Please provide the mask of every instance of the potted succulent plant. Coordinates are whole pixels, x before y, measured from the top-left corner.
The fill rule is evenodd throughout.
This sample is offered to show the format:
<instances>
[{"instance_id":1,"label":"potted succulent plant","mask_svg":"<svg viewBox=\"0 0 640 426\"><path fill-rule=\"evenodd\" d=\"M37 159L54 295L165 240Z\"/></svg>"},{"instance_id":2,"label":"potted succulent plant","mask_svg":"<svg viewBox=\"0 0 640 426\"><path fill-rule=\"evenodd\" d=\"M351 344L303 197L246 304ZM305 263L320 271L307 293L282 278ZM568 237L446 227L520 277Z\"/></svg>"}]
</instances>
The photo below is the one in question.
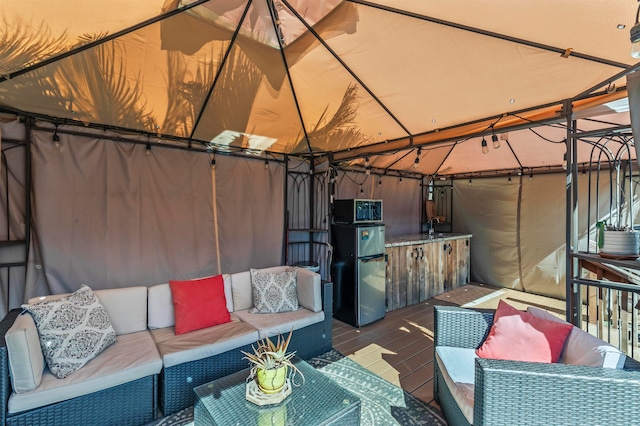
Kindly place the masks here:
<instances>
[{"instance_id":1,"label":"potted succulent plant","mask_svg":"<svg viewBox=\"0 0 640 426\"><path fill-rule=\"evenodd\" d=\"M304 381L304 376L294 364L292 360L296 351L287 353L287 349L290 342L293 330L292 329L286 339L279 334L275 343L267 337L262 340L257 342L257 347L252 346L253 353L242 351L245 356L242 358L249 361L251 365L249 380L255 379L261 391L267 394L273 394L281 391L285 384L288 376L289 367L292 372L291 382L295 385L294 380L296 374L299 373Z\"/></svg>"}]
</instances>

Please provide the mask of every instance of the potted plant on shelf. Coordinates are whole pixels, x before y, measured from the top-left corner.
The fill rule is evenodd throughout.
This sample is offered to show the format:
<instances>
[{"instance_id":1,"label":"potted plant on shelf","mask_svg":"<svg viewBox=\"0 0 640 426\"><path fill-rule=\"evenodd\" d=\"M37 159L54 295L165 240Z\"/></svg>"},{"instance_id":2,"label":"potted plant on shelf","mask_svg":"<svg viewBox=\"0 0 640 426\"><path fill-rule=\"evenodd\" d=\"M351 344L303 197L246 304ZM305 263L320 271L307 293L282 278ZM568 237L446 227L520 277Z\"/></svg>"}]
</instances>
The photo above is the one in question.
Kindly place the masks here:
<instances>
[{"instance_id":1,"label":"potted plant on shelf","mask_svg":"<svg viewBox=\"0 0 640 426\"><path fill-rule=\"evenodd\" d=\"M304 381L304 376L294 364L292 360L296 351L287 353L287 349L290 342L293 330L292 329L286 339L279 334L275 343L267 337L262 340L257 342L257 347L252 347L253 353L241 351L245 356L242 358L249 361L251 365L249 380L255 379L260 390L266 394L274 394L280 392L285 385L288 374L290 368L292 372L291 382L295 385L294 380L296 374L299 373Z\"/></svg>"}]
</instances>

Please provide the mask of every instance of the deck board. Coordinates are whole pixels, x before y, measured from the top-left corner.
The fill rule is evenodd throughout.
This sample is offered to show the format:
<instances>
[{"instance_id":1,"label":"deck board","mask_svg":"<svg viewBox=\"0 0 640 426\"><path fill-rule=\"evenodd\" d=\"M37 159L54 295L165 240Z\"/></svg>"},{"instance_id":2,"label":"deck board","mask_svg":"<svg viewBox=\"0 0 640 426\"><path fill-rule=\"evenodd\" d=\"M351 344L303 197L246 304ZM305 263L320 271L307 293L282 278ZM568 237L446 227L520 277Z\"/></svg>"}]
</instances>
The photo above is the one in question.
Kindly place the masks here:
<instances>
[{"instance_id":1,"label":"deck board","mask_svg":"<svg viewBox=\"0 0 640 426\"><path fill-rule=\"evenodd\" d=\"M419 303L388 312L383 319L360 328L353 327L338 320L333 319L333 347L344 355L349 357L374 373L409 392L415 397L429 404L436 406L433 395L433 366L434 354L433 341L434 305L468 306L479 308L496 308L499 300L503 299L519 309L524 309L528 306L542 307L559 314L564 314L564 301L502 288L496 288L476 283L472 283L451 291L437 295L432 298Z\"/></svg>"}]
</instances>

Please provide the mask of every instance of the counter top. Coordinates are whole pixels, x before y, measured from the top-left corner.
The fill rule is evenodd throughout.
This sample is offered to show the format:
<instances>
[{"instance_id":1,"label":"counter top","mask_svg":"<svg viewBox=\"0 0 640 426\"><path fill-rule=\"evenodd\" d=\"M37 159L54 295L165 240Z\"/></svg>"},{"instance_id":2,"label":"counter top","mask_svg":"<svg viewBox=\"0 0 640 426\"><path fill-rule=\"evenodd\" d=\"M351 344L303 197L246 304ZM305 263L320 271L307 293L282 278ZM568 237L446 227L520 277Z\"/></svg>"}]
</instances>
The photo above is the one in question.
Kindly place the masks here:
<instances>
[{"instance_id":1,"label":"counter top","mask_svg":"<svg viewBox=\"0 0 640 426\"><path fill-rule=\"evenodd\" d=\"M394 247L435 242L440 242L450 240L471 238L473 234L447 233L437 233L430 235L426 233L404 235L386 238L385 243L385 247Z\"/></svg>"}]
</instances>

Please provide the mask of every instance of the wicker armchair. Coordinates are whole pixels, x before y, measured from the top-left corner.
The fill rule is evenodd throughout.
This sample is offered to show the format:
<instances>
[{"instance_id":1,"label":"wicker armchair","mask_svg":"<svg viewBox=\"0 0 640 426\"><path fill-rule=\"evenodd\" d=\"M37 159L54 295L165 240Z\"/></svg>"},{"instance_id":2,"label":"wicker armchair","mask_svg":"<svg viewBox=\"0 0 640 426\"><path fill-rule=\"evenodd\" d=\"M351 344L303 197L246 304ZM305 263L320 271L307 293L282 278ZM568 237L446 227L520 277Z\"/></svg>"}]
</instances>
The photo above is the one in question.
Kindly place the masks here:
<instances>
[{"instance_id":1,"label":"wicker armchair","mask_svg":"<svg viewBox=\"0 0 640 426\"><path fill-rule=\"evenodd\" d=\"M623 370L560 364L548 364L484 359L478 358L475 362L475 374L473 420L473 425L565 425L588 424L637 424L640 413L640 363L628 357ZM493 322L493 311L482 311L453 307L435 306L435 346L446 346L468 348L478 348L486 337ZM450 425L470 425L448 388L438 364L434 360L434 395Z\"/></svg>"}]
</instances>

